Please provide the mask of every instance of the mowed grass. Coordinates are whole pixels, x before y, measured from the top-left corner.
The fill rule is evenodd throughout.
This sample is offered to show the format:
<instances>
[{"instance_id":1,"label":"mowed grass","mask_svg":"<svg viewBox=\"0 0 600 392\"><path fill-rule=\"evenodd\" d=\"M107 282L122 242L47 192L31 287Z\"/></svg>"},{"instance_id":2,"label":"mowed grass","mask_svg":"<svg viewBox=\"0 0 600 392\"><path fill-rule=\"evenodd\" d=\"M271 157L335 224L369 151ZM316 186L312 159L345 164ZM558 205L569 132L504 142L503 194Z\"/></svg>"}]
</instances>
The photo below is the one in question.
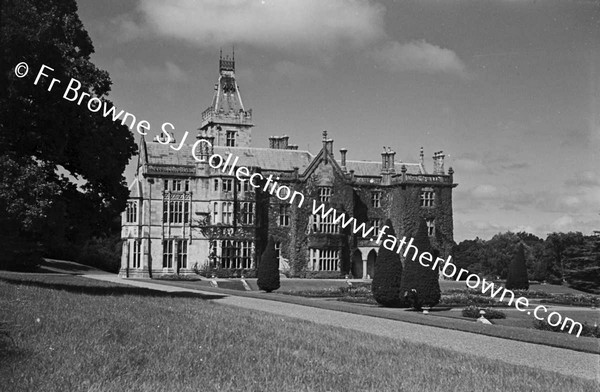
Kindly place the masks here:
<instances>
[{"instance_id":1,"label":"mowed grass","mask_svg":"<svg viewBox=\"0 0 600 392\"><path fill-rule=\"evenodd\" d=\"M554 390L577 391L596 391L599 385L594 382L507 364L397 340L221 305L208 301L206 297L189 294L167 294L71 276L50 276L0 273L0 320L8 322L14 344L4 339L0 356L1 391L349 391L543 391Z\"/></svg>"}]
</instances>

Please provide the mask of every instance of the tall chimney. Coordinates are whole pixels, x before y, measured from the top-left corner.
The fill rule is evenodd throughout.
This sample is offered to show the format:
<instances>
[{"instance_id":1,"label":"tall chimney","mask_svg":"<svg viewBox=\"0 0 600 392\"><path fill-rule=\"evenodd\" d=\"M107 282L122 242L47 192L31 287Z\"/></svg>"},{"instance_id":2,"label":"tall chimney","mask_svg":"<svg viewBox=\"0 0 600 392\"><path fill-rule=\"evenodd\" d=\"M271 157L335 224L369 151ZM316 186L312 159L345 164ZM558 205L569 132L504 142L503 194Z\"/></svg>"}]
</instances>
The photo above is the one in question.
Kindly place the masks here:
<instances>
[{"instance_id":1,"label":"tall chimney","mask_svg":"<svg viewBox=\"0 0 600 392\"><path fill-rule=\"evenodd\" d=\"M435 152L433 156L434 165L434 169L433 174L444 174L444 160L445 154L444 156L443 151L438 151L440 152Z\"/></svg>"},{"instance_id":2,"label":"tall chimney","mask_svg":"<svg viewBox=\"0 0 600 392\"><path fill-rule=\"evenodd\" d=\"M390 172L395 173L395 156L396 152L395 152L390 149L388 151L388 163L389 167L388 168Z\"/></svg>"},{"instance_id":3,"label":"tall chimney","mask_svg":"<svg viewBox=\"0 0 600 392\"><path fill-rule=\"evenodd\" d=\"M340 149L341 157L341 166L342 170L346 171L346 155L348 150L346 148L342 148Z\"/></svg>"},{"instance_id":4,"label":"tall chimney","mask_svg":"<svg viewBox=\"0 0 600 392\"><path fill-rule=\"evenodd\" d=\"M385 145L381 154L382 158L382 165L381 170L382 172L386 172L389 168L389 164L387 151Z\"/></svg>"}]
</instances>

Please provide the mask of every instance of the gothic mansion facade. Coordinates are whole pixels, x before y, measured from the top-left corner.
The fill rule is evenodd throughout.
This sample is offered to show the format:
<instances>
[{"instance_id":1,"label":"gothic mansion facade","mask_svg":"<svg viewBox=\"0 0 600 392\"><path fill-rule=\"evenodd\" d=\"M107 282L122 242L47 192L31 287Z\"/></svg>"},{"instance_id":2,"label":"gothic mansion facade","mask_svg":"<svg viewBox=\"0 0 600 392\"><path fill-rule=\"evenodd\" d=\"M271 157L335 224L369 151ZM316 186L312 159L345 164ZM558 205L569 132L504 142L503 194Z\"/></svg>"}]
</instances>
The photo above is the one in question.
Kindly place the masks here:
<instances>
[{"instance_id":1,"label":"gothic mansion facade","mask_svg":"<svg viewBox=\"0 0 600 392\"><path fill-rule=\"evenodd\" d=\"M432 173L426 171L422 148L419 163L395 162L395 152L385 148L379 161L357 161L347 159L347 150L334 151L334 142L323 132L322 149L315 155L290 144L288 136L270 137L268 148L251 147L252 110L245 110L236 81L234 59L221 57L219 78L210 107L203 112L197 139L204 140L198 147L199 154L239 157L238 164L266 178L270 175L283 185L306 196L303 207L280 199L227 172L211 167L206 160L198 161L192 154L192 145L176 150L179 145L174 139L147 141L142 138L135 179L130 186L130 197L122 219L123 248L120 273L122 277L153 277L165 274L193 274L199 270L217 268L232 269L239 275L255 268L270 236L274 238L281 268L296 276L309 276L321 274L332 276L350 274L357 278L372 277L378 248L372 238L362 238L329 219L312 214L313 199L374 227L374 237L387 218L391 219L397 235L413 236L421 218L426 220L432 245L441 258L449 255L453 242L452 193L454 187L452 167L444 171L444 155L440 152L434 153Z\"/></svg>"}]
</instances>

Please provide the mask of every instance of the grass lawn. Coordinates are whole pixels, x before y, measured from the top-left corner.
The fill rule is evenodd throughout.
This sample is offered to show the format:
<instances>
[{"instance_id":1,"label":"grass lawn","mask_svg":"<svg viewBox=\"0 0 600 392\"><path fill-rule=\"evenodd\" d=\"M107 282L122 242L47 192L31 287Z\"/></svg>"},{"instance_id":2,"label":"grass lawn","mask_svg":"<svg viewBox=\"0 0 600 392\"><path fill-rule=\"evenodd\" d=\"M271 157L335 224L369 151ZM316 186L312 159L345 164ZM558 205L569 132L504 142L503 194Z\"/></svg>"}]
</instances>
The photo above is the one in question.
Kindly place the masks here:
<instances>
[{"instance_id":1,"label":"grass lawn","mask_svg":"<svg viewBox=\"0 0 600 392\"><path fill-rule=\"evenodd\" d=\"M435 348L307 322L219 305L205 300L213 297L194 294L165 293L96 281L74 276L0 273L0 319L8 324L14 344L6 339L0 340L0 378L3 391L270 391L345 391L362 390L385 391L545 391L549 390L596 391L597 383L548 372L524 368Z\"/></svg>"}]
</instances>

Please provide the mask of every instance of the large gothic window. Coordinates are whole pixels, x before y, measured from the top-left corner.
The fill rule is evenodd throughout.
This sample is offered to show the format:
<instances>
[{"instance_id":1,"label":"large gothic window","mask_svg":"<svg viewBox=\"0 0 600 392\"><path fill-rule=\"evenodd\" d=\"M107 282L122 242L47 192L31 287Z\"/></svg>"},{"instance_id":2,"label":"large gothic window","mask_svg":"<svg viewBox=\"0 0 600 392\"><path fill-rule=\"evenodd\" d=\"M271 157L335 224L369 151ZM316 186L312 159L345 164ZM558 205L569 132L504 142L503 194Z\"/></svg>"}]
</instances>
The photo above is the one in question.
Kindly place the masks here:
<instances>
[{"instance_id":1,"label":"large gothic window","mask_svg":"<svg viewBox=\"0 0 600 392\"><path fill-rule=\"evenodd\" d=\"M329 250L309 248L309 256L311 263L312 270L317 271L339 271L339 250Z\"/></svg>"},{"instance_id":2,"label":"large gothic window","mask_svg":"<svg viewBox=\"0 0 600 392\"><path fill-rule=\"evenodd\" d=\"M137 201L129 201L127 202L126 213L126 223L137 223L137 205L138 205Z\"/></svg>"}]
</instances>

